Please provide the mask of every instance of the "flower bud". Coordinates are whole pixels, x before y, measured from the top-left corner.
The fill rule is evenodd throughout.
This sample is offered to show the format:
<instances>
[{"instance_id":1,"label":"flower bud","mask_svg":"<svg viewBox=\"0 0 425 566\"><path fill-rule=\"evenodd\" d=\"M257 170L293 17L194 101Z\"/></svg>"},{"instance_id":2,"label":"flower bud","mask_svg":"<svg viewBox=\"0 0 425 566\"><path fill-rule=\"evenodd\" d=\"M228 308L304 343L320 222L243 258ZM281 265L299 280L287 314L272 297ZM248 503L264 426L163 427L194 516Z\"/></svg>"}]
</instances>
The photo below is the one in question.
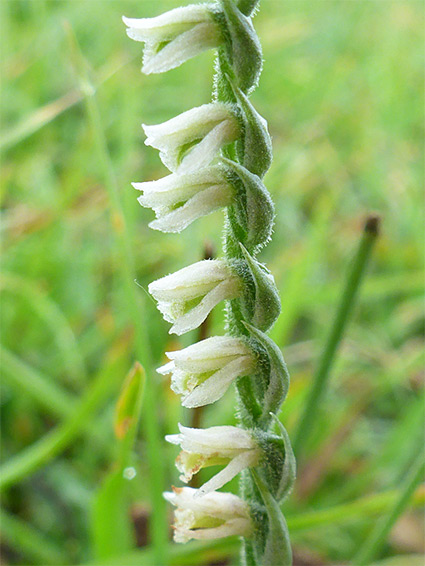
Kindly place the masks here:
<instances>
[{"instance_id":1,"label":"flower bud","mask_svg":"<svg viewBox=\"0 0 425 566\"><path fill-rule=\"evenodd\" d=\"M165 374L172 373L171 387L174 392L182 396L182 405L189 408L201 406L212 403L222 397L234 380L241 376L247 375L253 370L255 363L254 357L246 343L242 340L228 336L217 336L203 340L184 349L165 353L171 362L159 368L158 373Z\"/></svg>"},{"instance_id":2,"label":"flower bud","mask_svg":"<svg viewBox=\"0 0 425 566\"><path fill-rule=\"evenodd\" d=\"M217 47L222 42L220 31L213 19L208 5L200 4L176 8L156 17L138 19L122 17L124 22L127 26L127 36L136 41L145 42L145 46L142 72L147 74L164 72L177 67L189 59L206 50Z\"/></svg>"},{"instance_id":3,"label":"flower bud","mask_svg":"<svg viewBox=\"0 0 425 566\"><path fill-rule=\"evenodd\" d=\"M173 172L181 174L195 171L210 164L222 147L236 140L240 132L239 124L229 105L216 102L197 107L183 113L159 125L142 125L147 138L145 144L160 150L160 157L166 167Z\"/></svg>"},{"instance_id":4,"label":"flower bud","mask_svg":"<svg viewBox=\"0 0 425 566\"><path fill-rule=\"evenodd\" d=\"M203 468L210 466L226 464L225 468L218 473L200 488L197 495L201 496L218 489L228 482L244 469L248 467L257 465L261 456L261 451L257 443L253 438L250 432L234 426L218 426L205 429L197 429L184 427L179 424L180 434L166 436L166 440L171 443L180 445L182 449L176 461L177 468L182 474L179 478L186 483L190 481L193 475Z\"/></svg>"},{"instance_id":5,"label":"flower bud","mask_svg":"<svg viewBox=\"0 0 425 566\"><path fill-rule=\"evenodd\" d=\"M234 72L237 84L242 91L248 93L254 89L258 82L262 67L262 55L261 46L256 33L252 25L251 20L242 13L232 0L221 0L220 2L225 16L227 33L223 34L227 41L225 41L225 50L230 66Z\"/></svg>"},{"instance_id":6,"label":"flower bud","mask_svg":"<svg viewBox=\"0 0 425 566\"><path fill-rule=\"evenodd\" d=\"M173 492L164 493L165 499L178 508L175 512L174 537L175 542L185 543L192 539L205 540L215 539L235 535L248 537L252 534L253 528L248 505L241 499L235 495L229 493L213 492L208 494L201 498L195 496L198 490L188 487L182 488L173 488Z\"/></svg>"},{"instance_id":7,"label":"flower bud","mask_svg":"<svg viewBox=\"0 0 425 566\"><path fill-rule=\"evenodd\" d=\"M149 207L155 211L157 218L148 225L152 228L164 232L180 232L195 220L231 203L234 192L231 186L225 177L222 168L218 166L213 166L202 169L198 172L181 175L173 174L159 180L140 183L133 183L134 188L144 192L138 199L142 206Z\"/></svg>"}]
</instances>

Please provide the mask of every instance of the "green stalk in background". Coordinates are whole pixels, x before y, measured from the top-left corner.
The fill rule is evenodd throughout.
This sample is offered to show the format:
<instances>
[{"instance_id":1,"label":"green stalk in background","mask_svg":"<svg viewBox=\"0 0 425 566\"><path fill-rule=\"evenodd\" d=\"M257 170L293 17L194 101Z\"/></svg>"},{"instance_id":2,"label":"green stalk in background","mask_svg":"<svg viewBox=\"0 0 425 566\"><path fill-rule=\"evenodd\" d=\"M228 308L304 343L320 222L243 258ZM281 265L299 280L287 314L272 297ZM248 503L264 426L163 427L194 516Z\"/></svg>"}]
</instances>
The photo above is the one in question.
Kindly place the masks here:
<instances>
[{"instance_id":1,"label":"green stalk in background","mask_svg":"<svg viewBox=\"0 0 425 566\"><path fill-rule=\"evenodd\" d=\"M366 220L358 250L349 271L339 305L324 349L319 362L317 370L313 377L313 382L306 401L294 439L294 451L298 458L302 457L303 452L313 429L313 424L320 409L337 351L355 303L361 282L365 274L368 262L379 232L380 218L372 214Z\"/></svg>"}]
</instances>

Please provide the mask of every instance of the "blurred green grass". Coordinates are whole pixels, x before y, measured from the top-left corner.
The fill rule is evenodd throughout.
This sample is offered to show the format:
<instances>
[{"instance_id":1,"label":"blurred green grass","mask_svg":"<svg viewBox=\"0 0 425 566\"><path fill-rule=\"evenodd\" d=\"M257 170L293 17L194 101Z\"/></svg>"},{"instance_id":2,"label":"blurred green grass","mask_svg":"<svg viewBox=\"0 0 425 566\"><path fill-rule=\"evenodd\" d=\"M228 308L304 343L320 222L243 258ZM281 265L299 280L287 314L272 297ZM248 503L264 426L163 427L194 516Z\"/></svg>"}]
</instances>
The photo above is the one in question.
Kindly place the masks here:
<instances>
[{"instance_id":1,"label":"blurred green grass","mask_svg":"<svg viewBox=\"0 0 425 566\"><path fill-rule=\"evenodd\" d=\"M178 236L159 234L146 228L153 213L138 206L130 182L157 178L167 174L155 151L144 146L140 122L157 123L210 99L213 53L207 53L164 75L141 76L141 47L126 38L120 15L150 16L181 3L160 1L4 0L0 3L2 103L2 306L1 313L3 357L2 404L3 462L43 440L82 403L98 379L111 382L103 400L80 425L79 441L70 441L59 455L47 457L40 468L7 489L3 496L4 511L2 561L13 564L73 564L97 559L93 535L93 497L117 460L117 443L113 435L112 416L119 389L135 358L134 322L128 315L127 298L120 276L122 258L117 253L103 166L97 156L94 133L86 112L66 28L70 26L87 61L131 239L139 284L144 287L152 280L201 258L207 241L220 250L222 212L200 220ZM299 472L298 489L284 508L289 517L336 507L338 520L294 532L295 550L301 565L349 562L383 508L350 516L346 506L400 486L415 453L423 448L423 183L423 18L422 2L263 0L255 24L263 45L265 64L260 86L251 99L268 121L274 144L274 163L265 179L278 211L273 241L262 255L277 279L283 302L282 316L271 333L285 354L293 382L281 417L290 432L295 428L365 215L374 210L383 217L383 229L332 376L331 387L309 443L306 463ZM146 535L151 488L147 481L146 432L143 426L131 458L137 473L122 504L130 507L141 546ZM411 511L400 520L383 552L386 557L402 555L400 565L408 564L407 554L423 553L423 520ZM189 344L195 337L170 338L158 312L140 288L151 359L159 365L165 350ZM177 421L190 422L189 412L182 411L166 380L152 375L160 433L174 433ZM205 563L217 556L233 560L235 543L225 541L205 554L196 546L171 551L184 563ZM233 423L235 398L232 393L203 413L203 425ZM176 452L171 446L156 446L167 473L165 488L178 481L172 462ZM217 308L212 321L212 333L222 333L223 316ZM151 564L150 548L139 551L132 563Z\"/></svg>"}]
</instances>

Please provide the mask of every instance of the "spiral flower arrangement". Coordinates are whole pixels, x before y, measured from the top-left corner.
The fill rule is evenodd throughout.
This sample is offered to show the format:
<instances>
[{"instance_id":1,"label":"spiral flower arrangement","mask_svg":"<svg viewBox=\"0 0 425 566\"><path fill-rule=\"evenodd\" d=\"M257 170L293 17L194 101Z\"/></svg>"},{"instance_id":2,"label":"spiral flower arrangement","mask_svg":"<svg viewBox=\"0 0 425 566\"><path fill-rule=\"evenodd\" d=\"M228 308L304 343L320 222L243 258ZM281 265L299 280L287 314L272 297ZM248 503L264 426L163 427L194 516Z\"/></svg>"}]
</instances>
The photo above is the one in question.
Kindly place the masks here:
<instances>
[{"instance_id":1,"label":"spiral flower arrangement","mask_svg":"<svg viewBox=\"0 0 425 566\"><path fill-rule=\"evenodd\" d=\"M220 399L234 381L238 392L238 426L217 426L207 429L196 429L180 426L178 434L167 436L166 440L181 447L176 463L182 481L187 483L199 470L208 466L222 466L221 470L200 488L178 487L163 496L176 507L174 530L175 542L186 542L192 539L212 539L235 535L243 537L242 563L248 565L290 565L292 561L288 531L280 506L291 490L295 477L295 460L287 433L277 416L288 390L289 375L280 350L266 334L280 313L280 300L273 276L256 257L271 237L274 218L273 202L262 180L272 161L271 141L266 122L250 103L249 96L257 85L262 68L261 46L251 21L259 0L222 0L215 2L180 7L153 18L135 19L123 18L129 37L145 44L142 72L147 74L164 72L174 68L203 51L212 48L217 50L216 71L212 102L190 110L159 125L142 125L147 138L145 143L159 150L161 159L172 174L156 181L134 183L134 187L142 193L138 200L143 206L152 208L156 215L149 227L164 232L179 232L198 218L221 208L226 212L223 259L203 260L151 283L149 289L165 319L172 324L170 332L180 335L198 327L217 304L226 301L226 335L208 338L179 351L168 352L169 363L158 369L160 374L171 374L171 388L179 395L185 407L193 408L213 403ZM238 474L242 477L240 496L217 491Z\"/></svg>"}]
</instances>

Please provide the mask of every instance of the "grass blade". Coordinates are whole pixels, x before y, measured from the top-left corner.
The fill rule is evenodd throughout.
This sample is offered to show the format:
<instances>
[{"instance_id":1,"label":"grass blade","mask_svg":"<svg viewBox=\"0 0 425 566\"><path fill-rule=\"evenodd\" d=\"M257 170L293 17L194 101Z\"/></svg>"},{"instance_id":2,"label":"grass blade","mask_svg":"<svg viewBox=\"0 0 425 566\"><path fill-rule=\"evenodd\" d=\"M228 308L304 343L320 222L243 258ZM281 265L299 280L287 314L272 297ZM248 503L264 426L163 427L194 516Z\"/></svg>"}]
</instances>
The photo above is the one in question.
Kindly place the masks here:
<instances>
[{"instance_id":1,"label":"grass blade","mask_svg":"<svg viewBox=\"0 0 425 566\"><path fill-rule=\"evenodd\" d=\"M21 393L25 393L29 395L52 415L62 418L71 416L75 408L76 401L75 397L62 388L57 385L53 381L18 358L12 353L4 347L0 345L0 356L2 363L3 374L9 384L19 389Z\"/></svg>"},{"instance_id":2,"label":"grass blade","mask_svg":"<svg viewBox=\"0 0 425 566\"><path fill-rule=\"evenodd\" d=\"M371 215L366 221L358 250L348 275L339 306L317 370L314 375L312 385L294 438L293 447L298 460L306 444L321 403L325 391L337 350L341 340L354 305L357 293L367 265L368 261L379 231L379 218Z\"/></svg>"},{"instance_id":3,"label":"grass blade","mask_svg":"<svg viewBox=\"0 0 425 566\"><path fill-rule=\"evenodd\" d=\"M136 436L141 410L145 378L144 369L140 364L136 362L125 381L120 396L116 405L115 424L115 433L118 443L118 459L104 480L93 501L92 518L92 539L94 552L96 559L104 559L130 551L135 544L132 524L129 511L130 499L130 487L129 479L133 479L125 475L126 467L130 465L131 453Z\"/></svg>"},{"instance_id":4,"label":"grass blade","mask_svg":"<svg viewBox=\"0 0 425 566\"><path fill-rule=\"evenodd\" d=\"M422 449L405 481L405 485L400 491L398 496L395 500L387 515L383 516L379 522L377 523L370 536L365 542L352 562L357 566L366 566L370 564L383 547L392 528L399 516L403 513L419 483L424 480L425 466L425 456Z\"/></svg>"},{"instance_id":5,"label":"grass blade","mask_svg":"<svg viewBox=\"0 0 425 566\"><path fill-rule=\"evenodd\" d=\"M48 462L63 450L79 436L85 434L90 428L90 420L96 411L100 408L117 385L117 378L121 376L116 370L116 362L102 370L92 383L82 399L75 405L66 420L55 429L11 459L0 467L0 490L7 488L33 473Z\"/></svg>"},{"instance_id":6,"label":"grass blade","mask_svg":"<svg viewBox=\"0 0 425 566\"><path fill-rule=\"evenodd\" d=\"M26 522L19 520L16 516L10 515L0 508L1 539L4 543L8 543L14 548L19 549L19 553L34 563L42 564L46 566L50 565L55 566L67 564L62 549L58 547Z\"/></svg>"},{"instance_id":7,"label":"grass blade","mask_svg":"<svg viewBox=\"0 0 425 566\"><path fill-rule=\"evenodd\" d=\"M71 381L76 384L82 384L86 375L86 370L83 358L80 352L75 335L67 319L55 302L51 300L49 296L36 286L33 281L30 282L11 273L3 273L0 285L0 289L16 295L25 301L29 308L33 310L50 330L52 338L61 354L61 358Z\"/></svg>"}]
</instances>

